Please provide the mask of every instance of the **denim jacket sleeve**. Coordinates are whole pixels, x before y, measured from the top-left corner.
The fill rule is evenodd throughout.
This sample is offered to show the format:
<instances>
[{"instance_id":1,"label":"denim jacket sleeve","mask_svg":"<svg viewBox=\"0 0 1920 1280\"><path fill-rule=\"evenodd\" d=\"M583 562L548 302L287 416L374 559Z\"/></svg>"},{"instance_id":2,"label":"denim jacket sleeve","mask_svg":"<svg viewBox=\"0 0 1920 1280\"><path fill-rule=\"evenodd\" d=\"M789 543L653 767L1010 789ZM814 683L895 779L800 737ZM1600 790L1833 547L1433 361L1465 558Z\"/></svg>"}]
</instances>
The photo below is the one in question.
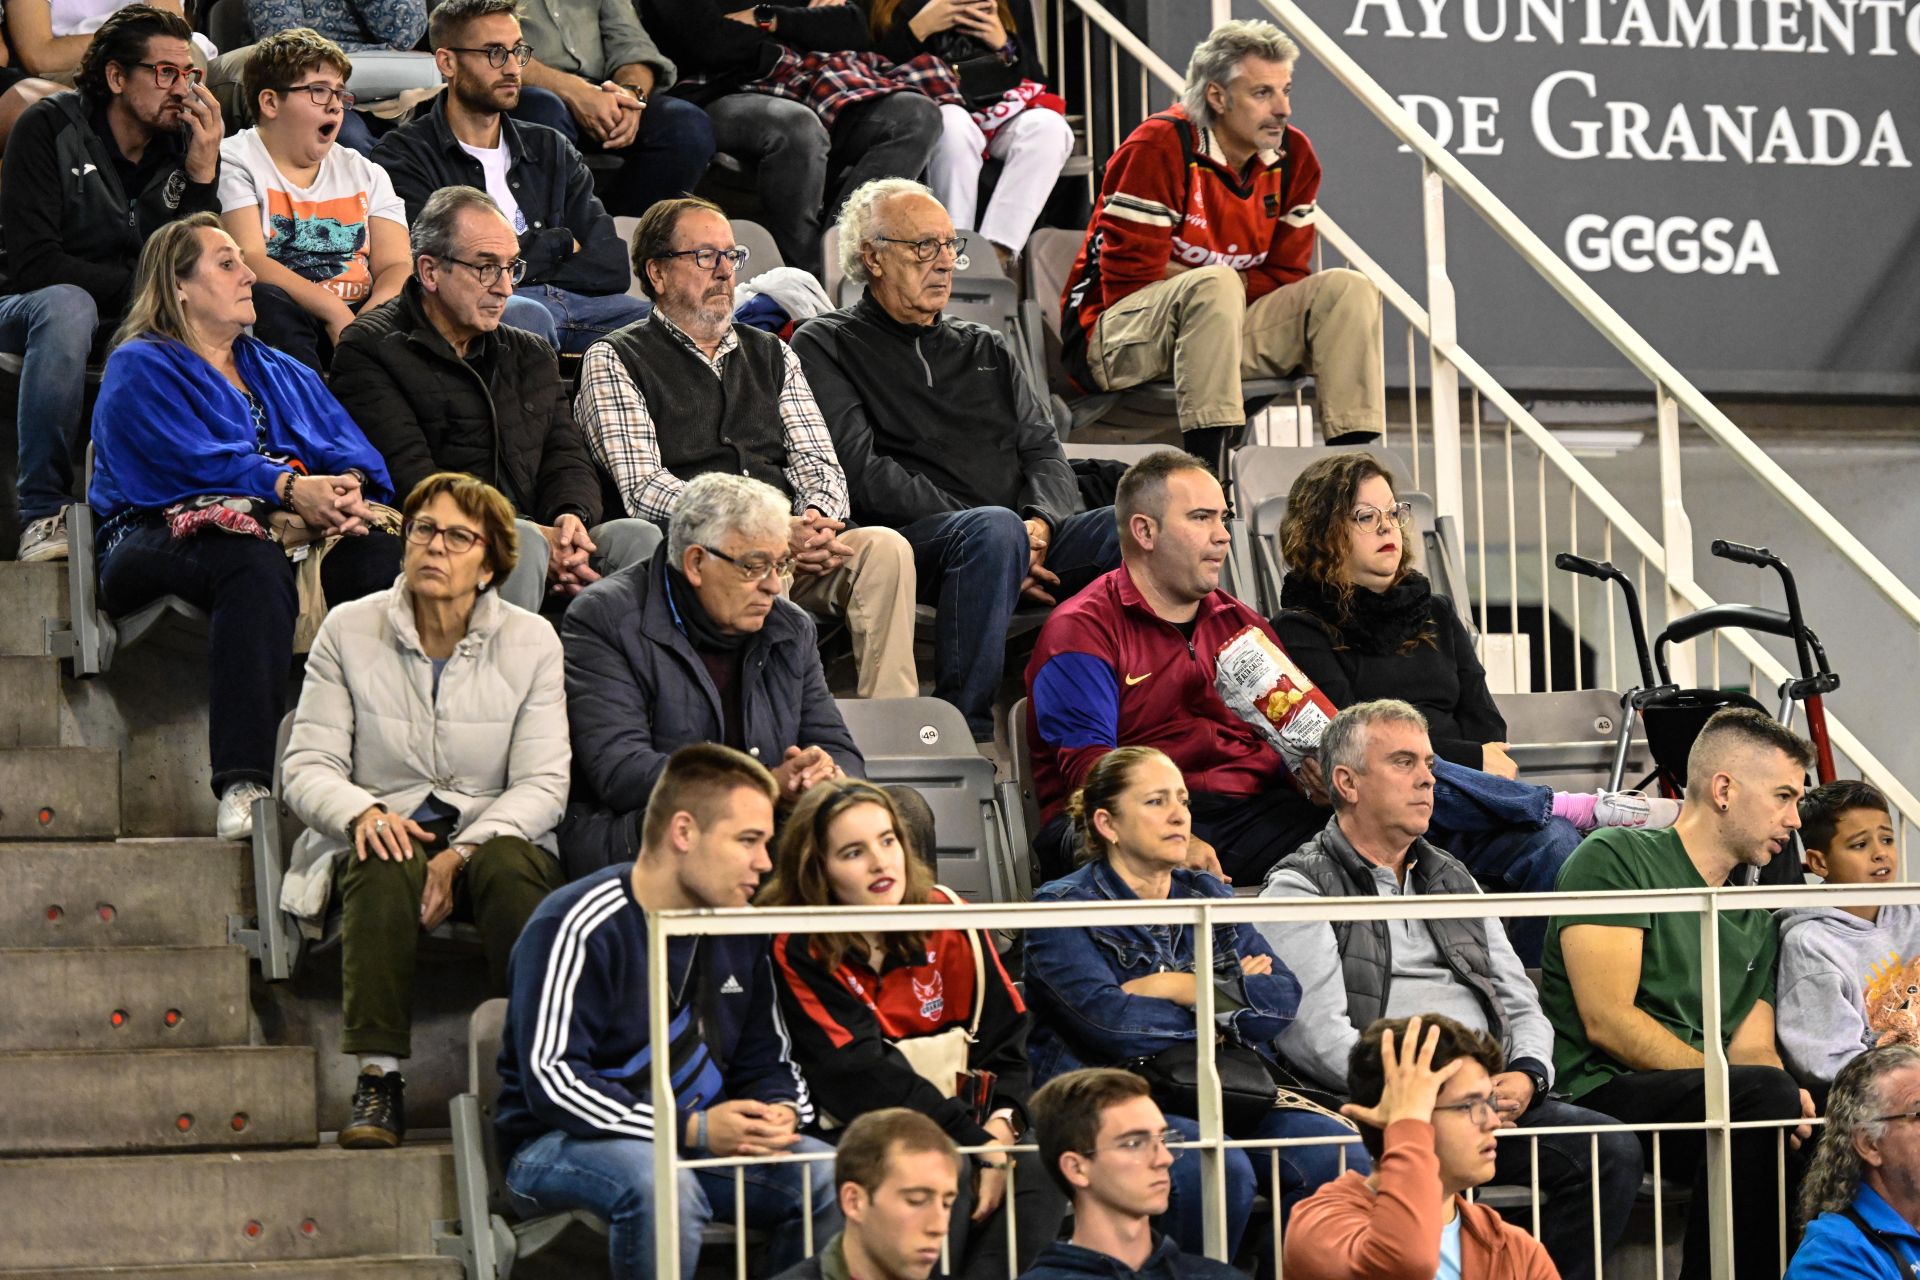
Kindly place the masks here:
<instances>
[{"instance_id":1,"label":"denim jacket sleeve","mask_svg":"<svg viewBox=\"0 0 1920 1280\"><path fill-rule=\"evenodd\" d=\"M1272 972L1260 975L1241 974L1248 1007L1233 1012L1226 1021L1233 1036L1243 1044L1271 1054L1273 1044L1292 1023L1299 1008L1302 992L1301 983L1251 924L1234 925L1238 956L1267 956L1273 960Z\"/></svg>"},{"instance_id":2,"label":"denim jacket sleeve","mask_svg":"<svg viewBox=\"0 0 1920 1280\"><path fill-rule=\"evenodd\" d=\"M1035 1017L1053 1019L1054 1030L1089 1060L1113 1062L1150 1055L1196 1038L1193 1010L1168 999L1131 995L1122 989L1120 979L1092 929L1058 928L1033 931L1028 937L1025 965L1025 979L1033 990Z\"/></svg>"}]
</instances>

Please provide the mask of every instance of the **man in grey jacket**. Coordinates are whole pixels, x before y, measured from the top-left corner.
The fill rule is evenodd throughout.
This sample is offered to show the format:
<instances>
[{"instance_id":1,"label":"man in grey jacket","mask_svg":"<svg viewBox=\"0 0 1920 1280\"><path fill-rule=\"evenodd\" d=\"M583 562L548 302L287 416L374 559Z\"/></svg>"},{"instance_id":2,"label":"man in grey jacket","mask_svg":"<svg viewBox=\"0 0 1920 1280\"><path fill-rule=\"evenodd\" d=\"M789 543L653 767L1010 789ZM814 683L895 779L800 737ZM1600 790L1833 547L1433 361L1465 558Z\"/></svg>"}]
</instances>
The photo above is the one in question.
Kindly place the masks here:
<instances>
[{"instance_id":1,"label":"man in grey jacket","mask_svg":"<svg viewBox=\"0 0 1920 1280\"><path fill-rule=\"evenodd\" d=\"M1492 1036L1502 1044L1509 1068L1491 1081L1506 1128L1613 1126L1613 1118L1550 1098L1554 1032L1497 915L1477 918L1259 925L1262 934L1303 986L1299 1013L1276 1047L1313 1085L1344 1092L1349 1057L1364 1028L1377 1018L1439 1013ZM1431 816L1434 755L1423 714L1404 701L1380 700L1355 704L1340 712L1321 740L1318 757L1335 813L1323 831L1273 868L1260 896L1282 898L1478 893L1480 889L1465 866L1423 838ZM1538 1142L1540 1191L1556 1208L1540 1217L1540 1237L1564 1278L1591 1277L1626 1225L1641 1180L1642 1154L1633 1134L1602 1132L1596 1163L1588 1135L1551 1135L1500 1143L1495 1178L1501 1182L1529 1185L1532 1142ZM1599 1183L1598 1240L1591 1205L1595 1178Z\"/></svg>"}]
</instances>

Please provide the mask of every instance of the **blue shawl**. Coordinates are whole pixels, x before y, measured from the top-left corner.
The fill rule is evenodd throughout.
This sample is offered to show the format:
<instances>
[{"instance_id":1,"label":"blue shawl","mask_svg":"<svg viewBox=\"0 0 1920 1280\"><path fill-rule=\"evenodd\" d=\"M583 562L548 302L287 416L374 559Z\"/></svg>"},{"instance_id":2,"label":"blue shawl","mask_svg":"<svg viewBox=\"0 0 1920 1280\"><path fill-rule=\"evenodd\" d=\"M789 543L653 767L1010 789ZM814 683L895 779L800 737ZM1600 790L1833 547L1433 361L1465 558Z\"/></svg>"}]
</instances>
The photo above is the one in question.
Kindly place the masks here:
<instances>
[{"instance_id":1,"label":"blue shawl","mask_svg":"<svg viewBox=\"0 0 1920 1280\"><path fill-rule=\"evenodd\" d=\"M240 495L274 503L274 488L285 467L261 455L248 400L208 362L181 343L151 335L121 345L108 359L93 417L94 468L88 504L103 520L128 509L153 510L199 495ZM391 481L384 460L315 373L297 360L245 335L233 346L239 373L265 412L268 450L300 459L311 474L339 474L356 467L367 476L366 493L371 500L391 501Z\"/></svg>"}]
</instances>

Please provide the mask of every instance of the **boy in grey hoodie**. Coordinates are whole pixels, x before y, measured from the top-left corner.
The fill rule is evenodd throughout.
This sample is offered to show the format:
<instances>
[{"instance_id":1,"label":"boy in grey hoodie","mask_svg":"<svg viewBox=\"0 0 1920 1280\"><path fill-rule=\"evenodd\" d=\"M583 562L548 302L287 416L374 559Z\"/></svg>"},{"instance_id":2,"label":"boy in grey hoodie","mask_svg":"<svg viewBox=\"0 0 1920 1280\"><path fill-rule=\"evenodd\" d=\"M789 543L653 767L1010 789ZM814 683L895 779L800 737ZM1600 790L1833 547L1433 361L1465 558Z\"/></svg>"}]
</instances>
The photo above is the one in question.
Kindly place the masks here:
<instances>
[{"instance_id":1,"label":"boy in grey hoodie","mask_svg":"<svg viewBox=\"0 0 1920 1280\"><path fill-rule=\"evenodd\" d=\"M1908 989L1920 984L1920 908L1896 905L1792 908L1776 912L1780 933L1777 1034L1785 1066L1821 1100L1840 1068L1861 1052L1889 1038L1920 1044L1920 995L1908 996ZM1880 791L1865 782L1844 779L1809 791L1799 804L1808 868L1830 884L1892 884L1897 871L1898 851L1888 803Z\"/></svg>"}]
</instances>

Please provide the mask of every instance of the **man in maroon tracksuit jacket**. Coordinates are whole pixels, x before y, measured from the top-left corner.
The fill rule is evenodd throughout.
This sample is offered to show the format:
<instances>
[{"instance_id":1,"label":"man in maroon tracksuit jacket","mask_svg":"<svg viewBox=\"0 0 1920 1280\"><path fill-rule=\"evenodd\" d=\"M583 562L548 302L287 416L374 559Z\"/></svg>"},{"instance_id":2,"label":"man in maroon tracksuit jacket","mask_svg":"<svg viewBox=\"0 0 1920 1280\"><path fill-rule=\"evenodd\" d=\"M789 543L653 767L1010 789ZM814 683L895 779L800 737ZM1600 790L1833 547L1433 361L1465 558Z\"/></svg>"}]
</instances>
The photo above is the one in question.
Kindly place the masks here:
<instances>
[{"instance_id":1,"label":"man in maroon tracksuit jacket","mask_svg":"<svg viewBox=\"0 0 1920 1280\"><path fill-rule=\"evenodd\" d=\"M1378 435L1384 423L1379 293L1363 275L1345 268L1312 272L1315 202L1322 172L1307 135L1288 124L1295 43L1268 22L1232 21L1217 28L1193 53L1181 102L1139 125L1108 161L1100 201L1063 293L1063 358L1074 379L1088 389L1117 390L1172 377L1185 448L1211 463L1235 442L1245 419L1241 379L1312 373L1322 430L1327 438Z\"/></svg>"}]
</instances>

